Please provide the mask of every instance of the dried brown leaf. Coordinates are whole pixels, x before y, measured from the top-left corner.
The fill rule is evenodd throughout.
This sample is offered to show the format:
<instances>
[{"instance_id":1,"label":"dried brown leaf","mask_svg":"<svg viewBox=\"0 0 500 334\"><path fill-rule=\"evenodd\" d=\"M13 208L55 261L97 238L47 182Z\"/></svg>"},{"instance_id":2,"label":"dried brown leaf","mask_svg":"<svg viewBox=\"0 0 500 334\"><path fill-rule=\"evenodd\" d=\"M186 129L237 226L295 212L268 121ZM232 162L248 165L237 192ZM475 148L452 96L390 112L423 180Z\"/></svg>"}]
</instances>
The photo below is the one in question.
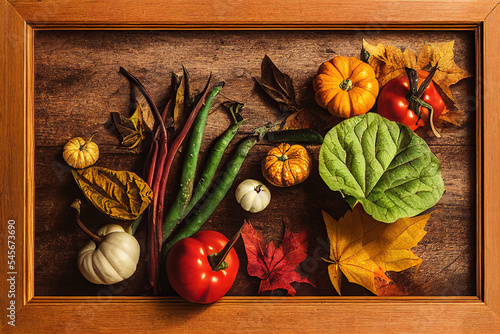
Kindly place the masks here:
<instances>
[{"instance_id":1,"label":"dried brown leaf","mask_svg":"<svg viewBox=\"0 0 500 334\"><path fill-rule=\"evenodd\" d=\"M283 127L283 130L300 129L308 129L312 127L312 122L310 113L305 109L302 109L292 114L286 119L285 124Z\"/></svg>"},{"instance_id":2,"label":"dried brown leaf","mask_svg":"<svg viewBox=\"0 0 500 334\"><path fill-rule=\"evenodd\" d=\"M179 86L177 87L176 94L175 104L173 114L174 128L177 129L181 126L183 118L183 115L185 103L185 80L183 75L180 80Z\"/></svg>"}]
</instances>

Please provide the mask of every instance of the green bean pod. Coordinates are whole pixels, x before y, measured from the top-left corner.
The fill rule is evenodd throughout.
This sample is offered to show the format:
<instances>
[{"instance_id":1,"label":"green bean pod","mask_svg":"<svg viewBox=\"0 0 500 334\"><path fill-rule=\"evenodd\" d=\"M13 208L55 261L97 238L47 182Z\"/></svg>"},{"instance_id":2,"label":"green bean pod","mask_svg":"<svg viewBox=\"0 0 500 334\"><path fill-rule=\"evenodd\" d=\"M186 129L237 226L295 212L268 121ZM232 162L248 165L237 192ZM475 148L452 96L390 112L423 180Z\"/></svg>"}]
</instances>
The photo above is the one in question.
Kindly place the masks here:
<instances>
[{"instance_id":1,"label":"green bean pod","mask_svg":"<svg viewBox=\"0 0 500 334\"><path fill-rule=\"evenodd\" d=\"M293 130L287 130L275 131L267 133L267 136L271 142L279 143L284 142L307 143L321 145L323 142L323 137L317 132L311 129L295 129Z\"/></svg>"},{"instance_id":2,"label":"green bean pod","mask_svg":"<svg viewBox=\"0 0 500 334\"><path fill-rule=\"evenodd\" d=\"M227 129L217 141L214 146L209 155L204 168L198 181L195 187L190 201L184 210L184 214L189 213L192 209L204 195L210 184L220 163L224 153L230 143L236 134L239 128L244 122L245 120L235 123Z\"/></svg>"},{"instance_id":3,"label":"green bean pod","mask_svg":"<svg viewBox=\"0 0 500 334\"><path fill-rule=\"evenodd\" d=\"M191 198L193 190L194 181L199 153L206 125L209 112L214 99L219 92L223 88L223 83L218 83L212 90L207 97L206 101L196 117L192 127L192 131L188 145L180 182L179 190L175 199L165 216L163 231L163 239L165 240L172 232L175 227L182 218L183 213Z\"/></svg>"},{"instance_id":4,"label":"green bean pod","mask_svg":"<svg viewBox=\"0 0 500 334\"><path fill-rule=\"evenodd\" d=\"M164 254L178 241L184 238L189 237L196 233L208 219L212 214L228 192L246 157L251 148L259 141L261 137L257 135L253 135L246 138L240 143L235 152L228 162L226 168L221 177L212 187L212 192L199 207L194 207L185 219L185 225L180 228L171 240L165 245Z\"/></svg>"}]
</instances>

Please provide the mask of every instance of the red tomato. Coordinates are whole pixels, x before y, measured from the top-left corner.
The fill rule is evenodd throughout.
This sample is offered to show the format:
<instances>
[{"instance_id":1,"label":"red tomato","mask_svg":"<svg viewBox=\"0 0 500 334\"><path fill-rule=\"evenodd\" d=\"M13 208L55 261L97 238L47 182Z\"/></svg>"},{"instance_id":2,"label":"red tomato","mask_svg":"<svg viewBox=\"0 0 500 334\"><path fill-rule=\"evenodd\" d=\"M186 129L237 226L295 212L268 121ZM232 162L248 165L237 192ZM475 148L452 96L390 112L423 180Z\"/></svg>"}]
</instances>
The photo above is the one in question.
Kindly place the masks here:
<instances>
[{"instance_id":1,"label":"red tomato","mask_svg":"<svg viewBox=\"0 0 500 334\"><path fill-rule=\"evenodd\" d=\"M191 237L182 239L172 246L167 256L166 262L168 279L172 287L180 296L189 301L203 304L215 302L225 295L232 285L235 279L239 266L239 261L235 250L231 249L224 261L227 265L227 269L213 270L208 260L208 256L221 251L229 240L224 235L215 231L201 231Z\"/></svg>"},{"instance_id":2,"label":"red tomato","mask_svg":"<svg viewBox=\"0 0 500 334\"><path fill-rule=\"evenodd\" d=\"M390 120L398 122L407 126L414 130L428 122L429 116L429 110L424 107L420 107L421 118L419 121L417 116L413 111L409 109L409 102L406 96L410 89L410 85L407 75L404 74L399 77L391 80L383 87L377 101L377 112L382 116ZM436 90L432 80L421 98L421 99L431 105L434 109L433 122L436 122L446 107L443 100ZM419 88L429 73L425 71L417 71L419 79Z\"/></svg>"}]
</instances>

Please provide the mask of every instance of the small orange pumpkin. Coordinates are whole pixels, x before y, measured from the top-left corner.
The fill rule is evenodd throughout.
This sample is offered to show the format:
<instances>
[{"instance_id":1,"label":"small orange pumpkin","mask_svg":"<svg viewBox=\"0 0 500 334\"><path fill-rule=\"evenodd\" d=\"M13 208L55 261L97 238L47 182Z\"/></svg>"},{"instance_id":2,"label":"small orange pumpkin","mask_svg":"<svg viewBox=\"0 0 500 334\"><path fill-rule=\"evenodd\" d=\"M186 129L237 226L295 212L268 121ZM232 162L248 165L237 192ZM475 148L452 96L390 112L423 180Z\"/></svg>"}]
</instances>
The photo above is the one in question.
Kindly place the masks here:
<instances>
[{"instance_id":1,"label":"small orange pumpkin","mask_svg":"<svg viewBox=\"0 0 500 334\"><path fill-rule=\"evenodd\" d=\"M263 160L261 166L263 175L267 181L276 186L281 187L289 187L301 183L309 176L311 163L310 157L306 149L300 145L291 145L287 143L281 143L280 145L270 150Z\"/></svg>"},{"instance_id":2,"label":"small orange pumpkin","mask_svg":"<svg viewBox=\"0 0 500 334\"><path fill-rule=\"evenodd\" d=\"M322 64L313 80L316 101L321 107L325 108L332 114L343 118L347 118L363 114L369 111L374 105L379 92L379 85L372 67L368 64L354 57L348 57L338 56Z\"/></svg>"}]
</instances>

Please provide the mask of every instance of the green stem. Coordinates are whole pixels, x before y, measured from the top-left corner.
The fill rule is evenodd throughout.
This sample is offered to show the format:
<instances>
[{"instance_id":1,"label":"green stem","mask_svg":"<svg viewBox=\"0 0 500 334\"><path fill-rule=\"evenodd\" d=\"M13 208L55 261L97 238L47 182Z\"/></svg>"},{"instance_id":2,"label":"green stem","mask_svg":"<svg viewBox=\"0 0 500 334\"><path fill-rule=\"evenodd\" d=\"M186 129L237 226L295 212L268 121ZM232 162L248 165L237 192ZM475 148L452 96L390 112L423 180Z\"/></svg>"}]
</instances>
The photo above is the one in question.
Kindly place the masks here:
<instances>
[{"instance_id":1,"label":"green stem","mask_svg":"<svg viewBox=\"0 0 500 334\"><path fill-rule=\"evenodd\" d=\"M142 213L142 214L138 216L131 226L130 229L130 234L133 235L134 235L137 229L142 221L144 213Z\"/></svg>"},{"instance_id":2,"label":"green stem","mask_svg":"<svg viewBox=\"0 0 500 334\"><path fill-rule=\"evenodd\" d=\"M345 91L348 91L353 88L353 84L351 80L349 79L344 79L339 85L340 88Z\"/></svg>"},{"instance_id":3,"label":"green stem","mask_svg":"<svg viewBox=\"0 0 500 334\"><path fill-rule=\"evenodd\" d=\"M224 261L236 242L240 236L241 234L242 229L244 225L242 225L242 226L238 231L226 244L222 250L217 253L212 254L208 255L208 259L209 263L212 268L212 270L217 271L222 269L226 269L228 267L226 263Z\"/></svg>"},{"instance_id":4,"label":"green stem","mask_svg":"<svg viewBox=\"0 0 500 334\"><path fill-rule=\"evenodd\" d=\"M421 119L420 107L426 107L429 111L429 123L432 131L437 138L441 138L441 136L435 127L433 119L434 111L433 107L428 103L421 99L431 82L434 75L437 69L438 63L432 67L432 68L423 83L418 87L419 80L417 71L408 67L404 67L409 80L410 88L407 94L406 93L406 98L409 102L409 109L413 111L418 117L417 122Z\"/></svg>"},{"instance_id":5,"label":"green stem","mask_svg":"<svg viewBox=\"0 0 500 334\"><path fill-rule=\"evenodd\" d=\"M287 160L288 158L286 154L281 155L278 159L279 161L283 162Z\"/></svg>"},{"instance_id":6,"label":"green stem","mask_svg":"<svg viewBox=\"0 0 500 334\"><path fill-rule=\"evenodd\" d=\"M433 133L437 138L441 138L442 137L435 127L434 124L433 118L434 114L434 110L432 106L428 103L420 99L416 99L421 106L427 108L429 111L429 122L431 129Z\"/></svg>"}]
</instances>

